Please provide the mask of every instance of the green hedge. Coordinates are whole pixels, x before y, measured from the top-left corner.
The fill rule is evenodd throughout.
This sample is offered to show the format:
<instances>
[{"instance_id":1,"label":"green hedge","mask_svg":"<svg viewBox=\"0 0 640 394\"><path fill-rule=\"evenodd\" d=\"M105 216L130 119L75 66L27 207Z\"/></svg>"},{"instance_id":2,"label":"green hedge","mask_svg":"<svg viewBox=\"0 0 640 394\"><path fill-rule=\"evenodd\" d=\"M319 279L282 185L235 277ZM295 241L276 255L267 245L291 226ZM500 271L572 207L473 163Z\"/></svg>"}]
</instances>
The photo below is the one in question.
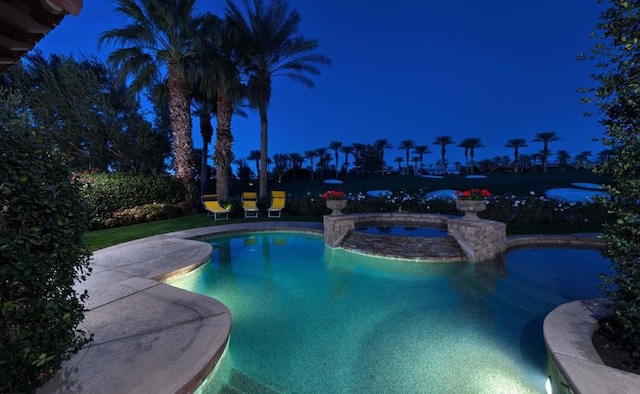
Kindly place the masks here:
<instances>
[{"instance_id":1,"label":"green hedge","mask_svg":"<svg viewBox=\"0 0 640 394\"><path fill-rule=\"evenodd\" d=\"M83 331L76 329L84 317L83 301L87 298L87 293L77 294L73 286L89 274L89 251L84 247L83 234L87 227L87 217L79 185L71 180L67 157L55 149L36 132L28 130L25 118L11 117L4 112L0 131L0 244L0 392L33 392L58 370L62 362L90 341Z\"/></svg>"},{"instance_id":2,"label":"green hedge","mask_svg":"<svg viewBox=\"0 0 640 394\"><path fill-rule=\"evenodd\" d=\"M114 213L140 206L156 203L169 204L175 204L184 200L184 196L181 185L174 177L127 174L83 174L76 174L77 179L81 181L84 186L84 196L89 208L90 227L94 229L105 228L107 219L112 218Z\"/></svg>"},{"instance_id":3,"label":"green hedge","mask_svg":"<svg viewBox=\"0 0 640 394\"><path fill-rule=\"evenodd\" d=\"M107 228L124 226L134 224L173 218L183 216L185 213L184 209L177 205L153 203L136 207L113 213L111 217L105 220L104 224Z\"/></svg>"}]
</instances>

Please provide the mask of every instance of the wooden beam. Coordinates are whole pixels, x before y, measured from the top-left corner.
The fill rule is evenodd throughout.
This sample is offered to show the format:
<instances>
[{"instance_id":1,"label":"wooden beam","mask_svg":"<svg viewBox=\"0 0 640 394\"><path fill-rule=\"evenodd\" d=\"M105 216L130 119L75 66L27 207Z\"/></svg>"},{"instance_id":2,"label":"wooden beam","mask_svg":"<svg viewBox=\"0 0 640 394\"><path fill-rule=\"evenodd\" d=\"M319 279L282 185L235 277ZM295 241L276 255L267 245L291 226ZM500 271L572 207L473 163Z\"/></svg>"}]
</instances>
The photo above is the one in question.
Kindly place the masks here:
<instances>
[{"instance_id":1,"label":"wooden beam","mask_svg":"<svg viewBox=\"0 0 640 394\"><path fill-rule=\"evenodd\" d=\"M11 26L13 26L28 33L46 35L50 30L50 28L39 23L19 9L15 8L6 2L0 0L0 20Z\"/></svg>"},{"instance_id":2,"label":"wooden beam","mask_svg":"<svg viewBox=\"0 0 640 394\"><path fill-rule=\"evenodd\" d=\"M17 41L0 33L0 47L2 47L12 51L19 51L26 52L31 50L30 43Z\"/></svg>"},{"instance_id":3,"label":"wooden beam","mask_svg":"<svg viewBox=\"0 0 640 394\"><path fill-rule=\"evenodd\" d=\"M77 17L83 6L83 0L40 0L43 1L49 1L69 13Z\"/></svg>"},{"instance_id":4,"label":"wooden beam","mask_svg":"<svg viewBox=\"0 0 640 394\"><path fill-rule=\"evenodd\" d=\"M13 58L1 57L0 58L0 65L11 65L17 62L17 60Z\"/></svg>"}]
</instances>

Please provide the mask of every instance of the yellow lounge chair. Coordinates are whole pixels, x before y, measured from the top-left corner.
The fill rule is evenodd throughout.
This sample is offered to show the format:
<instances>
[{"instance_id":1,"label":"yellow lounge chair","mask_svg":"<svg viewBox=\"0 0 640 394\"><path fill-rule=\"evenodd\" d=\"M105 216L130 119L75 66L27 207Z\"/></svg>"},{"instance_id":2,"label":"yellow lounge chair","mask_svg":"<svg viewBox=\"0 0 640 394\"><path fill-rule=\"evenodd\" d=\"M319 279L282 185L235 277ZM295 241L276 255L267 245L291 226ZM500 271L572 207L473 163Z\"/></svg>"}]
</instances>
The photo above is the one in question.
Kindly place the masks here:
<instances>
[{"instance_id":1,"label":"yellow lounge chair","mask_svg":"<svg viewBox=\"0 0 640 394\"><path fill-rule=\"evenodd\" d=\"M282 211L285 205L285 191L272 191L271 193L272 195L271 206L268 210L268 217L281 218Z\"/></svg>"},{"instance_id":2,"label":"yellow lounge chair","mask_svg":"<svg viewBox=\"0 0 640 394\"><path fill-rule=\"evenodd\" d=\"M257 196L257 192L243 192L242 197L242 203L245 214L245 218L257 218L258 216L259 210L256 203Z\"/></svg>"},{"instance_id":3,"label":"yellow lounge chair","mask_svg":"<svg viewBox=\"0 0 640 394\"><path fill-rule=\"evenodd\" d=\"M209 217L212 213L215 220L228 220L228 214L230 211L230 209L223 208L219 203L217 195L203 195L201 198L203 205L207 211Z\"/></svg>"}]
</instances>

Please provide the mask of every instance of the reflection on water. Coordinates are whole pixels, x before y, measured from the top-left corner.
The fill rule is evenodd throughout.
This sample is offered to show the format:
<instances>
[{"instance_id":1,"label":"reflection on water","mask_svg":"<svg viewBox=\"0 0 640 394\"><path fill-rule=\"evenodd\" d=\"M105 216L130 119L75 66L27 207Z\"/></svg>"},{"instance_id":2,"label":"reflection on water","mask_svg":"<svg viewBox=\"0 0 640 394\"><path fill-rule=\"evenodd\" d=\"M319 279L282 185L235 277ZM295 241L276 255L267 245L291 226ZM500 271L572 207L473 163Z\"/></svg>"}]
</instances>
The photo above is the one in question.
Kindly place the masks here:
<instances>
[{"instance_id":1,"label":"reflection on water","mask_svg":"<svg viewBox=\"0 0 640 394\"><path fill-rule=\"evenodd\" d=\"M498 280L507 276L506 255L502 254L491 260L473 264L466 264L464 268L451 277L451 287L462 295L458 306L460 313L473 323L483 323L489 325L493 324L494 320L489 302L489 297L494 295L497 290Z\"/></svg>"}]
</instances>

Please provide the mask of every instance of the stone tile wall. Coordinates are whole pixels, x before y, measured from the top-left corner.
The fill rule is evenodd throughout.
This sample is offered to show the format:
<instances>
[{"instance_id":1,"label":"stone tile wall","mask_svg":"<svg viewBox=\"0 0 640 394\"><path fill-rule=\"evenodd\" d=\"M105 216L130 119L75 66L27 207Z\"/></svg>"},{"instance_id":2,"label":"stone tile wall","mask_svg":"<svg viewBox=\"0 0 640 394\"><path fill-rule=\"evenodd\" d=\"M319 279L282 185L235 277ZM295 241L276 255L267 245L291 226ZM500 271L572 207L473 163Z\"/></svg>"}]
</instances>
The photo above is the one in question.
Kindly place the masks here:
<instances>
[{"instance_id":1,"label":"stone tile wall","mask_svg":"<svg viewBox=\"0 0 640 394\"><path fill-rule=\"evenodd\" d=\"M487 220L478 220L448 219L448 233L456 238L458 242L471 262L478 262L493 259L499 254L506 251L506 224L499 222Z\"/></svg>"},{"instance_id":2,"label":"stone tile wall","mask_svg":"<svg viewBox=\"0 0 640 394\"><path fill-rule=\"evenodd\" d=\"M333 247L338 247L342 242L349 231L354 230L357 224L371 226L378 224L393 225L400 225L419 224L429 226L446 228L448 217L444 215L430 214L386 213L364 213L362 214L338 215L326 215L323 217L324 229L324 240L327 245Z\"/></svg>"},{"instance_id":3,"label":"stone tile wall","mask_svg":"<svg viewBox=\"0 0 640 394\"><path fill-rule=\"evenodd\" d=\"M364 214L340 215L327 215L323 217L324 227L324 242L331 247L340 247L349 232L355 229L357 224L373 226L377 224L394 225L400 225L417 224L436 227L446 227L450 236L455 238L464 252L468 260L472 262L477 262L489 260L506 251L506 224L499 222L487 220L466 220L458 218L453 219L444 215L430 214L384 213L366 213Z\"/></svg>"}]
</instances>

